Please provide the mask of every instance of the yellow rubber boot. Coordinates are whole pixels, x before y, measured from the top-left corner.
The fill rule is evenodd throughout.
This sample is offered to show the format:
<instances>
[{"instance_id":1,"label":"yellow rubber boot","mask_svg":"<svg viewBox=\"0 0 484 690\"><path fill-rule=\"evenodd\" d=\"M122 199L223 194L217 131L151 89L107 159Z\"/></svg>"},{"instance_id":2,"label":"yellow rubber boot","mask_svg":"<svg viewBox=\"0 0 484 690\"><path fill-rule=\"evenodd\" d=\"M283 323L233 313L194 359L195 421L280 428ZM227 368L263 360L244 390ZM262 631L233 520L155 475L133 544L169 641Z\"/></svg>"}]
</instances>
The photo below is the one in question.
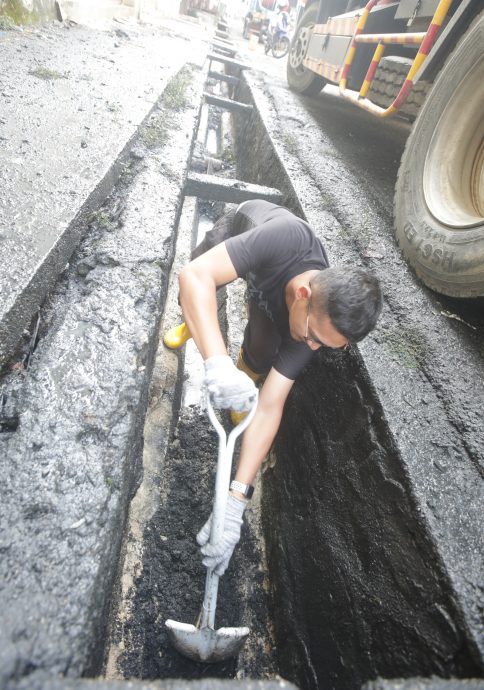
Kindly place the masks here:
<instances>
[{"instance_id":1,"label":"yellow rubber boot","mask_svg":"<svg viewBox=\"0 0 484 690\"><path fill-rule=\"evenodd\" d=\"M163 336L163 341L165 346L170 349L177 349L184 345L187 341L189 339L192 337L186 324L184 322L174 327L165 332Z\"/></svg>"},{"instance_id":2,"label":"yellow rubber boot","mask_svg":"<svg viewBox=\"0 0 484 690\"><path fill-rule=\"evenodd\" d=\"M237 368L245 373L257 384L264 375L257 373L250 369L243 358L242 347L239 352L238 359L236 365ZM237 425L242 422L245 418L249 412L238 412L232 409L230 413L232 424Z\"/></svg>"}]
</instances>

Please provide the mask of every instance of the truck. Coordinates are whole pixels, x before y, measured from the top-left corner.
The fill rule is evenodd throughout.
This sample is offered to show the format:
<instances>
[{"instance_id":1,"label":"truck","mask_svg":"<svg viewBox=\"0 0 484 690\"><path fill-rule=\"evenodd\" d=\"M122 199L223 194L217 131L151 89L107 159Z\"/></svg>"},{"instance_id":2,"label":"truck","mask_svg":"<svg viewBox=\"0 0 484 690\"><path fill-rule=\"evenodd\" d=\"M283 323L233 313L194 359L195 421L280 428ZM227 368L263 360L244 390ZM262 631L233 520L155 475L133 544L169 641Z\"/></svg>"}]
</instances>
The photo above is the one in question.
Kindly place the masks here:
<instances>
[{"instance_id":1,"label":"truck","mask_svg":"<svg viewBox=\"0 0 484 690\"><path fill-rule=\"evenodd\" d=\"M277 0L250 0L247 12L244 19L243 32L243 37L248 38L251 33L259 36L260 43L262 40L262 35L269 25L270 15L275 9Z\"/></svg>"},{"instance_id":2,"label":"truck","mask_svg":"<svg viewBox=\"0 0 484 690\"><path fill-rule=\"evenodd\" d=\"M435 292L455 297L484 297L484 0L332 0L307 0L298 20L288 55L287 76L289 87L302 94L317 94L327 82L337 85L342 98L382 119L398 116L409 119L411 130L401 159L394 195L394 224L397 241L404 255L420 279Z\"/></svg>"}]
</instances>

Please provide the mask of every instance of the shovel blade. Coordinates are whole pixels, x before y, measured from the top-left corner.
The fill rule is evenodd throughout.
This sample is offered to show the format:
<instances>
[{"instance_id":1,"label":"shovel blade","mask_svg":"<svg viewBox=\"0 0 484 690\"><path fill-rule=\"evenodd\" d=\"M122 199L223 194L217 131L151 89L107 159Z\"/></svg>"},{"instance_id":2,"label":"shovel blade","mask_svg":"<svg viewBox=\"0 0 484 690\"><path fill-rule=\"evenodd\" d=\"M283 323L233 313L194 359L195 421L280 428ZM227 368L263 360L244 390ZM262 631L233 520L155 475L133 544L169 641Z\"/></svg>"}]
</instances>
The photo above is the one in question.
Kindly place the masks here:
<instances>
[{"instance_id":1,"label":"shovel blade","mask_svg":"<svg viewBox=\"0 0 484 690\"><path fill-rule=\"evenodd\" d=\"M175 648L183 655L197 662L210 663L216 663L237 655L243 646L250 631L248 627L228 628L222 628L215 630L208 627L198 628L193 625L168 620L165 622L170 640Z\"/></svg>"}]
</instances>

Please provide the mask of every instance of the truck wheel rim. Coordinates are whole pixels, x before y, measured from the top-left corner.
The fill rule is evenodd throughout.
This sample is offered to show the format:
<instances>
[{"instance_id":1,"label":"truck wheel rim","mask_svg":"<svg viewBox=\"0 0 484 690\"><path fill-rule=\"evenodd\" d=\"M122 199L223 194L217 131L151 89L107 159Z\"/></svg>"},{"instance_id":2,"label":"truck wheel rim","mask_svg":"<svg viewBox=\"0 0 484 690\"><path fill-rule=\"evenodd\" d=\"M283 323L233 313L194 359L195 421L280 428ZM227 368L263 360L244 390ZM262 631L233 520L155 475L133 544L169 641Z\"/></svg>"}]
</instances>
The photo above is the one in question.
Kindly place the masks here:
<instances>
[{"instance_id":1,"label":"truck wheel rim","mask_svg":"<svg viewBox=\"0 0 484 690\"><path fill-rule=\"evenodd\" d=\"M431 214L441 223L456 229L470 228L480 225L484 222L484 115L482 107L482 85L484 81L484 59L480 59L456 90L444 110L435 128L425 162L423 184L426 204Z\"/></svg>"},{"instance_id":2,"label":"truck wheel rim","mask_svg":"<svg viewBox=\"0 0 484 690\"><path fill-rule=\"evenodd\" d=\"M292 44L289 55L289 61L292 68L298 71L304 71L303 59L306 53L312 27L313 26L305 26L301 28Z\"/></svg>"}]
</instances>

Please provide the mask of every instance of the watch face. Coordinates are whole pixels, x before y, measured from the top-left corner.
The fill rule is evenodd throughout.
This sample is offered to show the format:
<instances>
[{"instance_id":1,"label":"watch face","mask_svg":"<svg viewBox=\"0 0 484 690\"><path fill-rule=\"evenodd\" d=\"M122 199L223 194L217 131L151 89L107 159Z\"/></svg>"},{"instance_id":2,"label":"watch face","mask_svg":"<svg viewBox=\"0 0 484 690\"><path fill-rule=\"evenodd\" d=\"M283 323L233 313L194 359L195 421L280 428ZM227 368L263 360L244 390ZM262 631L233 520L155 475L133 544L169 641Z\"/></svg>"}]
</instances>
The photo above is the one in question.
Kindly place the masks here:
<instances>
[{"instance_id":1,"label":"watch face","mask_svg":"<svg viewBox=\"0 0 484 690\"><path fill-rule=\"evenodd\" d=\"M254 488L252 485L248 485L246 489L246 490L245 494L248 499L251 499L254 492Z\"/></svg>"}]
</instances>

